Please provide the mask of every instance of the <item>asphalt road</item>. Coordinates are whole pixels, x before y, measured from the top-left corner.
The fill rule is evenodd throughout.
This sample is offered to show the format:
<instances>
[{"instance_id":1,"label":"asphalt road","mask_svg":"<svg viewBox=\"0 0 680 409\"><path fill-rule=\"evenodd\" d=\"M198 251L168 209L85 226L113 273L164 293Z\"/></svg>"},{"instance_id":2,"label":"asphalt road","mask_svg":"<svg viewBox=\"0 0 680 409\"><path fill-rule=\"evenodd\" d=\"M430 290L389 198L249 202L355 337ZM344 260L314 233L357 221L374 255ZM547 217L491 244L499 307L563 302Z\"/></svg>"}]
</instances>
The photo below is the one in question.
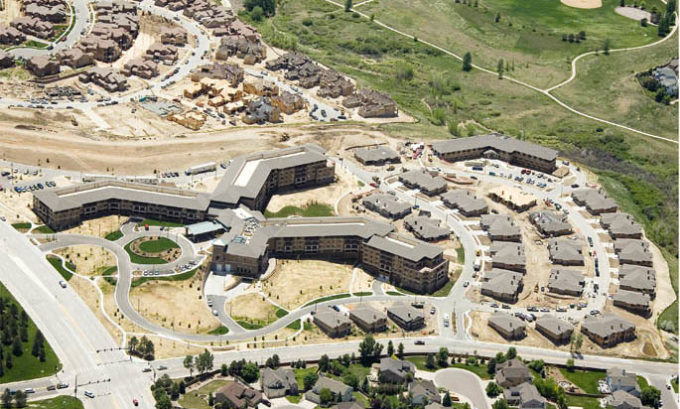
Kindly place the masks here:
<instances>
[{"instance_id":1,"label":"asphalt road","mask_svg":"<svg viewBox=\"0 0 680 409\"><path fill-rule=\"evenodd\" d=\"M449 368L443 370L437 371L434 381L438 387L442 387L450 391L461 394L467 397L472 401L473 409L490 409L486 400L484 391L481 386L481 380L478 376L471 372L466 370L454 368Z\"/></svg>"}]
</instances>

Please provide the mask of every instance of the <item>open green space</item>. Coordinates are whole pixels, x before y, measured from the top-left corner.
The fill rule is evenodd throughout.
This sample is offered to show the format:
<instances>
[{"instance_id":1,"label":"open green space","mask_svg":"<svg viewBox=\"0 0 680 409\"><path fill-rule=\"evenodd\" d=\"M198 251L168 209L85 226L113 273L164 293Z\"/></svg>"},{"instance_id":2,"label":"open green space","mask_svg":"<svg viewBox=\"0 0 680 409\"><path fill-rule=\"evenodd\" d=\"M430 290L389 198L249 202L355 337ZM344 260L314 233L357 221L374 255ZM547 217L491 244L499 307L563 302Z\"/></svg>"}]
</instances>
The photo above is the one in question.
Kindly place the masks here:
<instances>
[{"instance_id":1,"label":"open green space","mask_svg":"<svg viewBox=\"0 0 680 409\"><path fill-rule=\"evenodd\" d=\"M344 12L341 8L321 0L299 0L280 3L275 17L252 23L258 27L266 42L288 49L295 48L323 64L353 78L359 87L367 87L389 94L405 112L414 117L415 122L376 125L380 129L401 137L439 139L495 131L560 150L560 155L590 169L603 179L602 183L612 197L643 226L648 237L663 249L668 261L678 258L678 146L581 117L561 107L541 93L476 70L463 73L460 61L418 41L400 36L357 14ZM569 10L568 13L593 13L592 28L585 28L587 40L574 45L573 57L581 51L576 47L589 47L619 19L620 38L612 38L611 48L658 39L653 32L647 36L637 22L615 16L596 24L600 15L614 6L610 0L605 0L605 7L597 10ZM458 40L463 36L442 34L444 23L427 16L425 25L417 23L423 13L416 13L409 2L402 11L414 20L413 24L433 31L438 43ZM541 78L548 85L568 77L569 67L563 55L563 69L556 69L546 62L547 75L531 70L543 67L530 62L526 77ZM390 0L378 0L358 8L369 14L374 11L377 20L383 20L381 15L370 8L394 3ZM467 4L437 4L448 25L447 9L452 8L476 8ZM563 19L553 24L564 29L585 20ZM512 0L494 0L486 7L514 7ZM677 316L677 303L661 316L665 319ZM519 62L507 74L521 78ZM537 18L537 22L549 21L559 15L550 12L545 17ZM537 3L533 0L524 5L516 4L517 10ZM479 62L478 49L473 49L473 62ZM544 7L562 7L558 1ZM501 11L501 19L514 13ZM536 39L547 38L537 31ZM672 275L677 276L677 268L671 267ZM500 53L492 59L494 68ZM537 5L537 13L541 13L543 5ZM647 3L649 9L657 3ZM523 23L512 23L515 28Z\"/></svg>"},{"instance_id":2,"label":"open green space","mask_svg":"<svg viewBox=\"0 0 680 409\"><path fill-rule=\"evenodd\" d=\"M565 378L588 394L598 394L598 380L606 378L606 373L603 371L590 370L586 371L579 370L569 371L564 368L559 368L560 372Z\"/></svg>"},{"instance_id":3,"label":"open green space","mask_svg":"<svg viewBox=\"0 0 680 409\"><path fill-rule=\"evenodd\" d=\"M106 235L105 238L110 241L115 241L123 237L124 234L119 230L117 230L112 232L111 232Z\"/></svg>"},{"instance_id":4,"label":"open green space","mask_svg":"<svg viewBox=\"0 0 680 409\"><path fill-rule=\"evenodd\" d=\"M171 249L181 247L175 242L167 238L163 237L159 237L158 239L141 242L139 246L140 250L149 253L159 253Z\"/></svg>"},{"instance_id":5,"label":"open green space","mask_svg":"<svg viewBox=\"0 0 680 409\"><path fill-rule=\"evenodd\" d=\"M25 47L30 48L43 49L47 48L49 45L49 43L41 41L33 40L28 40L24 42L22 46Z\"/></svg>"},{"instance_id":6,"label":"open green space","mask_svg":"<svg viewBox=\"0 0 680 409\"><path fill-rule=\"evenodd\" d=\"M296 320L287 325L286 328L296 330L296 331L301 329L301 320Z\"/></svg>"},{"instance_id":7,"label":"open green space","mask_svg":"<svg viewBox=\"0 0 680 409\"><path fill-rule=\"evenodd\" d=\"M54 267L67 282L73 277L73 273L67 270L64 266L61 258L51 255L46 256L46 258L49 263Z\"/></svg>"},{"instance_id":8,"label":"open green space","mask_svg":"<svg viewBox=\"0 0 680 409\"><path fill-rule=\"evenodd\" d=\"M569 407L575 406L576 407L580 407L584 409L601 409L598 398L591 397L570 395L566 395L566 400Z\"/></svg>"},{"instance_id":9,"label":"open green space","mask_svg":"<svg viewBox=\"0 0 680 409\"><path fill-rule=\"evenodd\" d=\"M34 401L29 403L28 408L39 409L83 409L84 407L82 402L78 399L74 397L70 396L59 396L54 398L43 400Z\"/></svg>"},{"instance_id":10,"label":"open green space","mask_svg":"<svg viewBox=\"0 0 680 409\"><path fill-rule=\"evenodd\" d=\"M406 360L411 362L415 364L418 369L424 371L433 372L441 369L450 368L457 368L467 370L474 373L482 379L489 379L492 377L488 372L488 368L486 364L482 364L478 363L477 364L469 365L465 363L458 363L458 362L449 364L447 367L441 367L436 364L434 369L431 369L426 366L427 357L424 355L405 356Z\"/></svg>"},{"instance_id":11,"label":"open green space","mask_svg":"<svg viewBox=\"0 0 680 409\"><path fill-rule=\"evenodd\" d=\"M507 74L540 87L547 87L568 78L570 72L567 60L585 52L602 49L605 41L609 38L612 48L636 46L650 43L658 39L656 26L642 27L638 22L615 13L614 9L620 4L619 0L604 0L602 8L586 10L569 7L558 1L528 0L519 2L511 0L481 0L475 8L475 0L456 2L437 2L430 0L378 0L356 8L357 10L401 31L440 46L461 56L467 52L472 52L473 61L486 68L495 71L498 60L502 58L510 63L510 70ZM666 7L658 0L646 2L648 9L655 7L661 11ZM585 40L563 41L563 35L577 37L581 31L585 32Z\"/></svg>"},{"instance_id":12,"label":"open green space","mask_svg":"<svg viewBox=\"0 0 680 409\"><path fill-rule=\"evenodd\" d=\"M276 212L265 211L265 217L270 218L284 218L292 216L313 217L333 216L334 214L333 208L329 205L325 204L312 203L302 208L295 206L286 206Z\"/></svg>"},{"instance_id":13,"label":"open green space","mask_svg":"<svg viewBox=\"0 0 680 409\"><path fill-rule=\"evenodd\" d=\"M13 223L12 226L15 230L22 232L25 232L29 230L32 226L32 224L28 222L21 222L17 223Z\"/></svg>"},{"instance_id":14,"label":"open green space","mask_svg":"<svg viewBox=\"0 0 680 409\"><path fill-rule=\"evenodd\" d=\"M585 57L577 62L577 76L569 83L551 93L574 108L602 118L655 134L674 139L678 137L678 113L677 106L654 102L636 78L636 74L657 66L666 65L677 52L677 33L663 43L653 47L631 51L612 53L608 56L602 55L597 56L593 55Z\"/></svg>"},{"instance_id":15,"label":"open green space","mask_svg":"<svg viewBox=\"0 0 680 409\"><path fill-rule=\"evenodd\" d=\"M215 393L218 389L227 384L228 381L224 380L214 380L193 391L188 392L185 394L180 396L178 402L183 408L202 409L212 409L208 404L208 397L210 393Z\"/></svg>"},{"instance_id":16,"label":"open green space","mask_svg":"<svg viewBox=\"0 0 680 409\"><path fill-rule=\"evenodd\" d=\"M171 227L183 227L184 225L185 224L175 222L165 221L147 218L138 223L138 227L139 226L143 228L146 225L152 226Z\"/></svg>"},{"instance_id":17,"label":"open green space","mask_svg":"<svg viewBox=\"0 0 680 409\"><path fill-rule=\"evenodd\" d=\"M199 268L187 271L183 273L163 276L151 276L141 277L133 279L131 283L131 287L134 288L146 282L159 281L182 281L190 279L195 275Z\"/></svg>"},{"instance_id":18,"label":"open green space","mask_svg":"<svg viewBox=\"0 0 680 409\"><path fill-rule=\"evenodd\" d=\"M151 257L143 256L139 255L132 251L130 247L131 243L127 243L124 248L128 254L130 258L132 263L139 264L167 264L168 262L164 259L160 257Z\"/></svg>"},{"instance_id":19,"label":"open green space","mask_svg":"<svg viewBox=\"0 0 680 409\"><path fill-rule=\"evenodd\" d=\"M647 382L646 378L643 377L638 375L636 379L639 387L641 390L649 386L648 382Z\"/></svg>"},{"instance_id":20,"label":"open green space","mask_svg":"<svg viewBox=\"0 0 680 409\"><path fill-rule=\"evenodd\" d=\"M8 325L6 331L11 331L9 339L18 339L21 348L16 351L12 342L8 345L0 344L2 351L4 372L0 377L0 384L33 379L53 375L61 369L61 365L54 351L45 339L42 343L43 352L42 357L38 349L34 357L33 348L38 331L37 327L31 318L27 316L26 327L26 341L23 340L21 327L23 308L4 286L0 283L0 296L3 300L5 310L0 313L6 311L12 321L16 321L16 325ZM12 326L17 329L16 334L11 330ZM11 367L7 363L8 356L11 361Z\"/></svg>"},{"instance_id":21,"label":"open green space","mask_svg":"<svg viewBox=\"0 0 680 409\"><path fill-rule=\"evenodd\" d=\"M209 334L214 335L223 335L228 334L229 330L228 328L222 325L220 325L220 326L208 332Z\"/></svg>"},{"instance_id":22,"label":"open green space","mask_svg":"<svg viewBox=\"0 0 680 409\"><path fill-rule=\"evenodd\" d=\"M302 391L304 390L304 377L309 374L314 374L317 372L318 368L317 366L309 366L305 368L299 368L293 369L298 385L299 390Z\"/></svg>"},{"instance_id":23,"label":"open green space","mask_svg":"<svg viewBox=\"0 0 680 409\"><path fill-rule=\"evenodd\" d=\"M351 296L351 295L347 293L342 293L344 294L340 294L332 295L316 299L309 302L304 305L303 308L309 306L320 303L337 299L347 298Z\"/></svg>"},{"instance_id":24,"label":"open green space","mask_svg":"<svg viewBox=\"0 0 680 409\"><path fill-rule=\"evenodd\" d=\"M46 225L42 225L37 227L36 227L32 232L40 234L52 234L56 232L53 229Z\"/></svg>"}]
</instances>

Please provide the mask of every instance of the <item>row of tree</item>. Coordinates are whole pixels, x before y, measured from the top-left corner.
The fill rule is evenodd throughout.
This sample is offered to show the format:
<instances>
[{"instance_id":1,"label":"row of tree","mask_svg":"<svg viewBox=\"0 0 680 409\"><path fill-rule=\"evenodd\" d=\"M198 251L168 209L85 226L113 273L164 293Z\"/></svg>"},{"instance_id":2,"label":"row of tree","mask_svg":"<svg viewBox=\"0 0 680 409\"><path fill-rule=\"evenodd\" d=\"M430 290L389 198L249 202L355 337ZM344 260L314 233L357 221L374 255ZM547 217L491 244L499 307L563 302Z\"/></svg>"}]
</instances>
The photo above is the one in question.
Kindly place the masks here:
<instances>
[{"instance_id":1,"label":"row of tree","mask_svg":"<svg viewBox=\"0 0 680 409\"><path fill-rule=\"evenodd\" d=\"M16 391L15 393L11 393L9 389L6 388L3 393L0 399L2 408L13 408L11 407L19 408L23 408L27 406L27 396L24 391L20 390Z\"/></svg>"},{"instance_id":2,"label":"row of tree","mask_svg":"<svg viewBox=\"0 0 680 409\"><path fill-rule=\"evenodd\" d=\"M134 355L142 358L149 361L154 360L155 347L152 341L145 336L139 339L134 335L130 340L128 346L128 351L130 355Z\"/></svg>"}]
</instances>

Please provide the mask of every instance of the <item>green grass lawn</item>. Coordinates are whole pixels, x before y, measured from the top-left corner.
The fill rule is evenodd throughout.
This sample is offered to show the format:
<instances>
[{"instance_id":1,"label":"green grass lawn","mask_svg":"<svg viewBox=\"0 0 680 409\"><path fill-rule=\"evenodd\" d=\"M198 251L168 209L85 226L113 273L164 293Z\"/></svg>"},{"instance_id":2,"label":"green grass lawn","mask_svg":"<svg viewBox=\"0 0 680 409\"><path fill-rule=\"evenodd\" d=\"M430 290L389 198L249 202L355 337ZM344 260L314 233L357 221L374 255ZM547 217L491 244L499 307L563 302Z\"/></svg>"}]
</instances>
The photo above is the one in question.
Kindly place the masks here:
<instances>
[{"instance_id":1,"label":"green grass lawn","mask_svg":"<svg viewBox=\"0 0 680 409\"><path fill-rule=\"evenodd\" d=\"M50 44L45 42L34 40L29 40L24 42L23 46L26 47L30 48L43 49L47 48Z\"/></svg>"},{"instance_id":2,"label":"green grass lawn","mask_svg":"<svg viewBox=\"0 0 680 409\"><path fill-rule=\"evenodd\" d=\"M14 355L11 346L0 346L3 350L3 356L10 354L12 358L13 365L11 369L4 365L4 374L0 378L0 384L32 379L53 375L61 368L58 358L49 343L45 340L45 362L40 362L39 358L33 356L31 352L33 343L37 332L37 327L29 316L28 325L28 338L27 342L22 342L22 347L23 353L19 356ZM4 286L0 283L0 297L4 298L7 304L11 303L17 305L20 314L22 309L19 304Z\"/></svg>"},{"instance_id":3,"label":"green grass lawn","mask_svg":"<svg viewBox=\"0 0 680 409\"><path fill-rule=\"evenodd\" d=\"M119 230L117 230L112 232L111 232L106 235L105 238L110 241L115 241L123 237L123 233Z\"/></svg>"},{"instance_id":4,"label":"green grass lawn","mask_svg":"<svg viewBox=\"0 0 680 409\"><path fill-rule=\"evenodd\" d=\"M469 365L462 363L454 363L445 368L455 368L464 369L474 373L482 379L490 379L491 377L488 372L486 364ZM409 356L405 358L406 360L414 363L419 370L433 372L443 368L438 366L434 369L430 369L426 367L426 355L416 355L414 356Z\"/></svg>"},{"instance_id":5,"label":"green grass lawn","mask_svg":"<svg viewBox=\"0 0 680 409\"><path fill-rule=\"evenodd\" d=\"M197 268L180 274L176 274L168 276L153 276L141 277L133 279L131 283L131 287L134 288L146 282L159 281L182 281L190 279L195 275L199 268Z\"/></svg>"},{"instance_id":6,"label":"green grass lawn","mask_svg":"<svg viewBox=\"0 0 680 409\"><path fill-rule=\"evenodd\" d=\"M447 297L450 292L452 288L455 283L455 281L448 280L446 284L439 289L432 293L427 295L435 297ZM416 293L412 291L408 290L404 288L397 287L399 291L405 294L412 295L423 295L420 293ZM392 295L397 295L395 294L389 294ZM391 292L387 292L388 294Z\"/></svg>"},{"instance_id":7,"label":"green grass lawn","mask_svg":"<svg viewBox=\"0 0 680 409\"><path fill-rule=\"evenodd\" d=\"M567 404L569 407L574 406L581 407L584 409L601 409L598 399L596 398L581 396L566 395Z\"/></svg>"},{"instance_id":8,"label":"green grass lawn","mask_svg":"<svg viewBox=\"0 0 680 409\"><path fill-rule=\"evenodd\" d=\"M646 378L643 377L638 375L636 379L637 379L638 386L639 386L641 390L649 386L648 382L647 382Z\"/></svg>"},{"instance_id":9,"label":"green grass lawn","mask_svg":"<svg viewBox=\"0 0 680 409\"><path fill-rule=\"evenodd\" d=\"M218 389L227 384L228 381L224 380L214 380L196 390L192 391L180 396L178 402L182 407L196 409L212 409L208 404L208 395L211 393L215 393Z\"/></svg>"},{"instance_id":10,"label":"green grass lawn","mask_svg":"<svg viewBox=\"0 0 680 409\"><path fill-rule=\"evenodd\" d=\"M679 387L678 382L678 378L676 377L672 379L671 382L672 387L675 393L678 393Z\"/></svg>"},{"instance_id":11,"label":"green grass lawn","mask_svg":"<svg viewBox=\"0 0 680 409\"><path fill-rule=\"evenodd\" d=\"M46 257L47 261L55 268L66 281L68 281L73 277L73 273L72 273L64 268L63 264L61 259L55 256L49 255L47 256Z\"/></svg>"},{"instance_id":12,"label":"green grass lawn","mask_svg":"<svg viewBox=\"0 0 680 409\"><path fill-rule=\"evenodd\" d=\"M333 216L334 212L332 206L325 204L313 203L315 204L310 204L302 208L295 206L286 206L276 212L265 211L265 217L270 218L286 218L295 215L305 217L314 217Z\"/></svg>"},{"instance_id":13,"label":"green grass lawn","mask_svg":"<svg viewBox=\"0 0 680 409\"><path fill-rule=\"evenodd\" d=\"M373 293L369 291L365 292L359 292L353 293L354 296L358 296L360 297L367 296L371 296Z\"/></svg>"},{"instance_id":14,"label":"green grass lawn","mask_svg":"<svg viewBox=\"0 0 680 409\"><path fill-rule=\"evenodd\" d=\"M28 231L31 228L32 224L27 222L20 222L18 223L13 223L12 226L15 230L22 232Z\"/></svg>"},{"instance_id":15,"label":"green grass lawn","mask_svg":"<svg viewBox=\"0 0 680 409\"><path fill-rule=\"evenodd\" d=\"M303 368L293 369L298 385L298 387L300 391L304 391L304 377L308 374L313 374L317 372L318 368L317 366L309 366L305 368Z\"/></svg>"},{"instance_id":16,"label":"green grass lawn","mask_svg":"<svg viewBox=\"0 0 680 409\"><path fill-rule=\"evenodd\" d=\"M124 248L130 257L132 263L141 264L167 264L168 262L164 259L160 257L152 257L142 256L135 253L130 249L130 242Z\"/></svg>"},{"instance_id":17,"label":"green grass lawn","mask_svg":"<svg viewBox=\"0 0 680 409\"><path fill-rule=\"evenodd\" d=\"M153 219L147 218L138 223L138 226L143 228L146 225L152 226L173 227L184 227L184 224L175 222L157 220Z\"/></svg>"},{"instance_id":18,"label":"green grass lawn","mask_svg":"<svg viewBox=\"0 0 680 409\"><path fill-rule=\"evenodd\" d=\"M37 227L33 230L33 232L41 234L52 234L56 232L53 229L46 225L42 225Z\"/></svg>"},{"instance_id":19,"label":"green grass lawn","mask_svg":"<svg viewBox=\"0 0 680 409\"><path fill-rule=\"evenodd\" d=\"M210 331L209 334L214 335L223 335L228 334L229 331L228 328L222 325L219 326L219 327L215 329Z\"/></svg>"},{"instance_id":20,"label":"green grass lawn","mask_svg":"<svg viewBox=\"0 0 680 409\"><path fill-rule=\"evenodd\" d=\"M149 253L158 253L163 252L167 250L180 247L177 243L165 237L161 237L156 240L153 240L141 242L139 246L140 250Z\"/></svg>"},{"instance_id":21,"label":"green grass lawn","mask_svg":"<svg viewBox=\"0 0 680 409\"><path fill-rule=\"evenodd\" d=\"M296 330L300 330L301 326L301 320L296 320L287 325L286 328L292 329L298 331Z\"/></svg>"},{"instance_id":22,"label":"green grass lawn","mask_svg":"<svg viewBox=\"0 0 680 409\"><path fill-rule=\"evenodd\" d=\"M647 94L636 78L637 73L668 63L672 55L677 54L677 32L673 37L654 47L627 52L613 53L608 56L602 55L585 57L577 63L578 75L572 82L554 91L553 94L572 107L596 116L658 135L673 139L678 137L678 115L677 106L657 103Z\"/></svg>"},{"instance_id":23,"label":"green grass lawn","mask_svg":"<svg viewBox=\"0 0 680 409\"><path fill-rule=\"evenodd\" d=\"M596 370L588 371L574 370L572 373L563 368L559 368L561 374L572 383L582 389L585 393L594 394L598 394L598 380L606 378L606 373L603 371L594 371Z\"/></svg>"},{"instance_id":24,"label":"green grass lawn","mask_svg":"<svg viewBox=\"0 0 680 409\"><path fill-rule=\"evenodd\" d=\"M340 294L332 295L316 299L311 301L307 303L302 307L305 307L310 306L315 304L333 300L338 299L346 298L350 297L350 294L346 293L342 293L344 294Z\"/></svg>"},{"instance_id":25,"label":"green grass lawn","mask_svg":"<svg viewBox=\"0 0 680 409\"><path fill-rule=\"evenodd\" d=\"M294 404L296 404L300 402L302 400L303 396L302 394L297 394L299 395L286 395L285 398L290 402Z\"/></svg>"},{"instance_id":26,"label":"green grass lawn","mask_svg":"<svg viewBox=\"0 0 680 409\"><path fill-rule=\"evenodd\" d=\"M639 22L618 15L613 11L619 4L619 0L604 0L602 8L590 10L571 8L556 1L528 0L519 2L511 0L489 0L479 1L479 6L474 8L474 2L434 2L430 0L378 0L357 8L361 12L397 29L445 48L461 56L469 50L473 55L473 61L491 70L496 70L497 61L501 58L511 63L509 75L540 87L553 85L567 78L570 73L566 60L584 52L602 48L605 39L611 39L612 48L647 44L658 39L655 26L642 27ZM577 42L562 41L563 34L577 34L583 30L586 34L586 41ZM646 2L649 8L655 6L660 10L666 9L660 1ZM495 21L500 13L500 21Z\"/></svg>"},{"instance_id":27,"label":"green grass lawn","mask_svg":"<svg viewBox=\"0 0 680 409\"><path fill-rule=\"evenodd\" d=\"M387 295L396 296L404 296L404 294L400 292L394 291L387 291L386 293Z\"/></svg>"},{"instance_id":28,"label":"green grass lawn","mask_svg":"<svg viewBox=\"0 0 680 409\"><path fill-rule=\"evenodd\" d=\"M28 408L37 409L83 409L84 407L82 402L78 399L74 397L68 396L59 396L54 398L43 400L34 401L29 403Z\"/></svg>"}]
</instances>

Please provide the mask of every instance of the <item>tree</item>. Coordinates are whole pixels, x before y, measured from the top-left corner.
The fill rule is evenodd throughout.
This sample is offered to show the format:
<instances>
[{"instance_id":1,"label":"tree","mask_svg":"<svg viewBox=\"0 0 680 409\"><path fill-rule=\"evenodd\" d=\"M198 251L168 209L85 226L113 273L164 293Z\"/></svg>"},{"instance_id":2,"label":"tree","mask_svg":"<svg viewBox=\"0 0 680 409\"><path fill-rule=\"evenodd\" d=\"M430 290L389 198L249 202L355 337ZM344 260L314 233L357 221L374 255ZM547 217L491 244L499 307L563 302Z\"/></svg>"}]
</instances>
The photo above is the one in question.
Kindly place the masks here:
<instances>
[{"instance_id":1,"label":"tree","mask_svg":"<svg viewBox=\"0 0 680 409\"><path fill-rule=\"evenodd\" d=\"M543 372L544 366L544 361L542 360L532 360L527 366L534 371L540 374L544 373Z\"/></svg>"},{"instance_id":2,"label":"tree","mask_svg":"<svg viewBox=\"0 0 680 409\"><path fill-rule=\"evenodd\" d=\"M307 373L303 378L303 387L305 391L310 390L316 382L318 378L318 376L314 373Z\"/></svg>"},{"instance_id":3,"label":"tree","mask_svg":"<svg viewBox=\"0 0 680 409\"><path fill-rule=\"evenodd\" d=\"M403 343L400 342L397 349L398 352L397 353L399 359L403 360L404 356L404 347Z\"/></svg>"},{"instance_id":4,"label":"tree","mask_svg":"<svg viewBox=\"0 0 680 409\"><path fill-rule=\"evenodd\" d=\"M428 369L432 369L436 368L435 357L434 359L434 354L430 353L428 354L427 355L426 362L426 366Z\"/></svg>"},{"instance_id":5,"label":"tree","mask_svg":"<svg viewBox=\"0 0 680 409\"><path fill-rule=\"evenodd\" d=\"M447 348L443 347L441 347L437 355L437 365L440 367L444 367L448 366L448 358L449 352Z\"/></svg>"},{"instance_id":6,"label":"tree","mask_svg":"<svg viewBox=\"0 0 680 409\"><path fill-rule=\"evenodd\" d=\"M486 388L486 392L487 396L493 398L499 395L504 390L499 385L494 382L489 382Z\"/></svg>"},{"instance_id":7,"label":"tree","mask_svg":"<svg viewBox=\"0 0 680 409\"><path fill-rule=\"evenodd\" d=\"M570 358L566 360L566 367L567 371L572 372L574 371L574 359Z\"/></svg>"},{"instance_id":8,"label":"tree","mask_svg":"<svg viewBox=\"0 0 680 409\"><path fill-rule=\"evenodd\" d=\"M225 362L224 364L221 365L220 372L221 376L227 376L228 374L228 367Z\"/></svg>"},{"instance_id":9,"label":"tree","mask_svg":"<svg viewBox=\"0 0 680 409\"><path fill-rule=\"evenodd\" d=\"M620 0L620 5L621 7L625 7L625 0Z\"/></svg>"},{"instance_id":10,"label":"tree","mask_svg":"<svg viewBox=\"0 0 680 409\"><path fill-rule=\"evenodd\" d=\"M189 370L190 374L190 376L192 376L194 368L195 365L193 356L189 355L187 355L184 359L183 364L184 368Z\"/></svg>"},{"instance_id":11,"label":"tree","mask_svg":"<svg viewBox=\"0 0 680 409\"><path fill-rule=\"evenodd\" d=\"M131 353L135 352L139 342L138 338L136 336L132 336L130 340L128 345L129 349L129 353Z\"/></svg>"},{"instance_id":12,"label":"tree","mask_svg":"<svg viewBox=\"0 0 680 409\"><path fill-rule=\"evenodd\" d=\"M647 18L643 18L640 22L642 27L646 27L648 26L648 22Z\"/></svg>"},{"instance_id":13,"label":"tree","mask_svg":"<svg viewBox=\"0 0 680 409\"><path fill-rule=\"evenodd\" d=\"M5 408L11 408L12 406L12 396L8 388L6 388L2 395L1 402L2 400L2 407Z\"/></svg>"},{"instance_id":14,"label":"tree","mask_svg":"<svg viewBox=\"0 0 680 409\"><path fill-rule=\"evenodd\" d=\"M579 334L572 334L570 344L570 348L572 353L579 353L583 343L583 337L581 333L577 333Z\"/></svg>"},{"instance_id":15,"label":"tree","mask_svg":"<svg viewBox=\"0 0 680 409\"><path fill-rule=\"evenodd\" d=\"M490 374L495 374L496 367L497 361L496 363L496 358L492 358L488 361L487 366L487 372Z\"/></svg>"},{"instance_id":16,"label":"tree","mask_svg":"<svg viewBox=\"0 0 680 409\"><path fill-rule=\"evenodd\" d=\"M603 47L603 52L605 55L609 55L610 51L610 41L609 39L605 39Z\"/></svg>"},{"instance_id":17,"label":"tree","mask_svg":"<svg viewBox=\"0 0 680 409\"><path fill-rule=\"evenodd\" d=\"M203 353L199 354L196 358L196 362L195 364L196 368L201 374L207 371L212 370L214 361L214 356L209 350L205 349Z\"/></svg>"},{"instance_id":18,"label":"tree","mask_svg":"<svg viewBox=\"0 0 680 409\"><path fill-rule=\"evenodd\" d=\"M506 360L511 360L517 357L517 352L515 348L514 347L510 347L507 352L506 355Z\"/></svg>"},{"instance_id":19,"label":"tree","mask_svg":"<svg viewBox=\"0 0 680 409\"><path fill-rule=\"evenodd\" d=\"M23 354L23 350L21 341L19 337L18 336L14 338L12 346L12 353L16 356L20 356Z\"/></svg>"},{"instance_id":20,"label":"tree","mask_svg":"<svg viewBox=\"0 0 680 409\"><path fill-rule=\"evenodd\" d=\"M499 79L503 79L504 67L504 63L503 59L499 59L497 65L497 69L498 77Z\"/></svg>"},{"instance_id":21,"label":"tree","mask_svg":"<svg viewBox=\"0 0 680 409\"><path fill-rule=\"evenodd\" d=\"M344 6L345 12L350 12L352 8L352 0L345 0L345 4Z\"/></svg>"},{"instance_id":22,"label":"tree","mask_svg":"<svg viewBox=\"0 0 680 409\"><path fill-rule=\"evenodd\" d=\"M155 404L156 409L171 409L172 407L172 403L165 389L159 388L156 389L160 391L157 395L155 391L154 392L154 396L156 400L156 406Z\"/></svg>"},{"instance_id":23,"label":"tree","mask_svg":"<svg viewBox=\"0 0 680 409\"><path fill-rule=\"evenodd\" d=\"M357 376L353 373L349 371L347 371L343 377L343 383L350 386L354 389L358 389L359 384L359 380Z\"/></svg>"},{"instance_id":24,"label":"tree","mask_svg":"<svg viewBox=\"0 0 680 409\"><path fill-rule=\"evenodd\" d=\"M661 397L661 391L655 387L650 385L642 388L641 392L640 399L643 405L647 406L658 407L659 402Z\"/></svg>"},{"instance_id":25,"label":"tree","mask_svg":"<svg viewBox=\"0 0 680 409\"><path fill-rule=\"evenodd\" d=\"M463 71L467 72L471 71L472 67L472 57L470 53L471 52L466 52L463 58L463 65L462 67Z\"/></svg>"},{"instance_id":26,"label":"tree","mask_svg":"<svg viewBox=\"0 0 680 409\"><path fill-rule=\"evenodd\" d=\"M497 13L494 20L495 20L496 24L497 23L501 20L501 17L500 13Z\"/></svg>"},{"instance_id":27,"label":"tree","mask_svg":"<svg viewBox=\"0 0 680 409\"><path fill-rule=\"evenodd\" d=\"M329 359L328 355L325 354L321 356L318 364L320 373L321 372L327 372L329 367ZM361 349L361 345L360 343L360 347Z\"/></svg>"},{"instance_id":28,"label":"tree","mask_svg":"<svg viewBox=\"0 0 680 409\"><path fill-rule=\"evenodd\" d=\"M452 402L451 397L448 391L446 391L443 397L442 401L442 405L445 407L450 407L452 406Z\"/></svg>"},{"instance_id":29,"label":"tree","mask_svg":"<svg viewBox=\"0 0 680 409\"><path fill-rule=\"evenodd\" d=\"M370 335L367 335L364 339L359 345L360 361L363 366L368 366L379 358L383 348L382 344L376 342L374 338Z\"/></svg>"},{"instance_id":30,"label":"tree","mask_svg":"<svg viewBox=\"0 0 680 409\"><path fill-rule=\"evenodd\" d=\"M391 357L393 354L394 356L394 348L392 340L389 340L387 348L387 355Z\"/></svg>"},{"instance_id":31,"label":"tree","mask_svg":"<svg viewBox=\"0 0 680 409\"><path fill-rule=\"evenodd\" d=\"M578 33L578 37L581 41L585 41L586 39L586 32L582 30Z\"/></svg>"},{"instance_id":32,"label":"tree","mask_svg":"<svg viewBox=\"0 0 680 409\"><path fill-rule=\"evenodd\" d=\"M255 6L250 12L251 17L254 21L259 22L263 20L265 16L264 11L261 6Z\"/></svg>"},{"instance_id":33,"label":"tree","mask_svg":"<svg viewBox=\"0 0 680 409\"><path fill-rule=\"evenodd\" d=\"M255 363L249 362L244 365L242 372L242 377L246 382L251 383L255 381L259 378L259 368Z\"/></svg>"},{"instance_id":34,"label":"tree","mask_svg":"<svg viewBox=\"0 0 680 409\"><path fill-rule=\"evenodd\" d=\"M321 404L324 405L333 401L333 393L327 388L322 388L319 393L319 396Z\"/></svg>"},{"instance_id":35,"label":"tree","mask_svg":"<svg viewBox=\"0 0 680 409\"><path fill-rule=\"evenodd\" d=\"M246 0L244 4L245 9L251 14L256 7L261 7L264 17L273 17L276 13L276 0Z\"/></svg>"},{"instance_id":36,"label":"tree","mask_svg":"<svg viewBox=\"0 0 680 409\"><path fill-rule=\"evenodd\" d=\"M506 400L504 399L498 399L497 401L492 404L492 409L509 409L509 406Z\"/></svg>"},{"instance_id":37,"label":"tree","mask_svg":"<svg viewBox=\"0 0 680 409\"><path fill-rule=\"evenodd\" d=\"M27 406L27 398L26 393L22 390L17 390L14 396L15 406L17 408L23 408Z\"/></svg>"}]
</instances>

